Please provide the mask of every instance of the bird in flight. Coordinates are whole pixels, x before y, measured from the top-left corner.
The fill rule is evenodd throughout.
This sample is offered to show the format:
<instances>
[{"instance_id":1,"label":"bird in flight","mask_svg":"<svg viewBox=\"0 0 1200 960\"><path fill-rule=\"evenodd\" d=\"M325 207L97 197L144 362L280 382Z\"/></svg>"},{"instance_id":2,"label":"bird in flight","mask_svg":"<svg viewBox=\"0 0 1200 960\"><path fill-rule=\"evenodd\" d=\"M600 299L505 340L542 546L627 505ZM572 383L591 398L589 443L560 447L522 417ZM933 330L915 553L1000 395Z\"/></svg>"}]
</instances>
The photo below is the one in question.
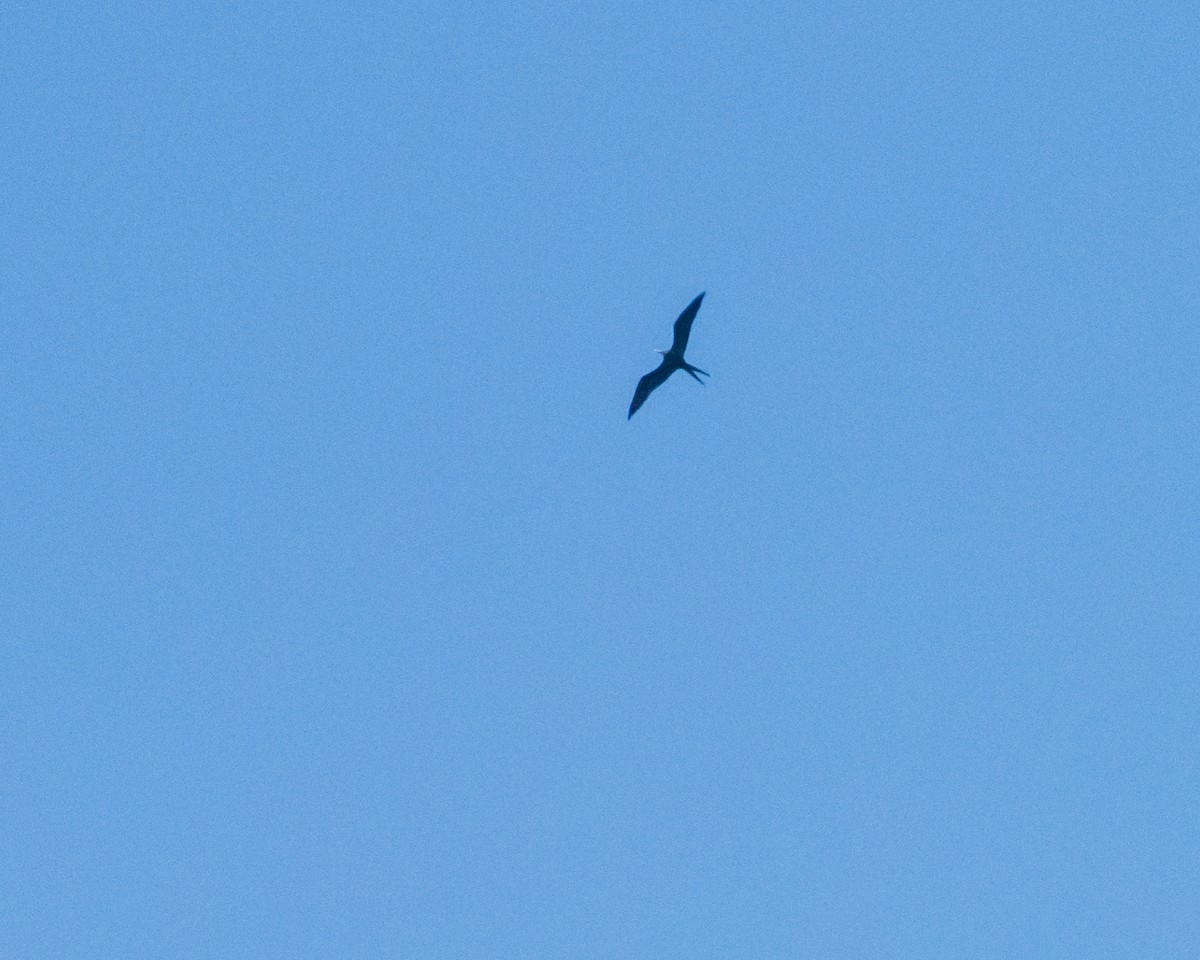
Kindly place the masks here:
<instances>
[{"instance_id":1,"label":"bird in flight","mask_svg":"<svg viewBox=\"0 0 1200 960\"><path fill-rule=\"evenodd\" d=\"M631 418L652 392L669 378L676 370L683 370L699 382L704 383L697 374L710 375L686 362L683 355L686 348L692 324L705 294L701 292L683 311L674 323L673 343L668 351L657 350L663 357L659 367L642 377L638 384L629 409L627 419Z\"/></svg>"}]
</instances>

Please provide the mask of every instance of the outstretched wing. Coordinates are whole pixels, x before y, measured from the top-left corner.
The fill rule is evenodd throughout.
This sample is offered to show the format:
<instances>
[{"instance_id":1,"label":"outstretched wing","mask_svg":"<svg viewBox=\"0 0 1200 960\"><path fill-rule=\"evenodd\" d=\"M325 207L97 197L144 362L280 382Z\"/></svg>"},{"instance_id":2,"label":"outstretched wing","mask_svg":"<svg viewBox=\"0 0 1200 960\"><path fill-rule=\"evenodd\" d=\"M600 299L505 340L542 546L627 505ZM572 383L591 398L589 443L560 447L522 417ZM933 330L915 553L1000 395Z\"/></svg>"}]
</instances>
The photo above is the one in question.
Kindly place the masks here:
<instances>
[{"instance_id":1,"label":"outstretched wing","mask_svg":"<svg viewBox=\"0 0 1200 960\"><path fill-rule=\"evenodd\" d=\"M683 311L674 323L673 341L670 352L682 357L687 345L692 324L699 309L705 293L701 292Z\"/></svg>"},{"instance_id":2,"label":"outstretched wing","mask_svg":"<svg viewBox=\"0 0 1200 960\"><path fill-rule=\"evenodd\" d=\"M661 365L654 370L642 377L638 384L629 409L627 419L631 418L644 402L648 396L672 374L675 368L669 367L665 360Z\"/></svg>"}]
</instances>

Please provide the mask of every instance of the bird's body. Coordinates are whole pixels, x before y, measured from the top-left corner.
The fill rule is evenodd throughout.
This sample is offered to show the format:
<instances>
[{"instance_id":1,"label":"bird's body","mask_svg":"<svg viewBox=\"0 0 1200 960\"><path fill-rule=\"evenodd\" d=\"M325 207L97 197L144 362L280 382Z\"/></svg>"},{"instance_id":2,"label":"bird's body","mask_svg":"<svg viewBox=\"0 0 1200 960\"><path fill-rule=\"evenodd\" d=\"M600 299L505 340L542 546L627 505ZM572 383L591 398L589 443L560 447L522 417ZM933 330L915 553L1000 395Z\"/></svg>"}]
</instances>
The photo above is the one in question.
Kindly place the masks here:
<instances>
[{"instance_id":1,"label":"bird's body","mask_svg":"<svg viewBox=\"0 0 1200 960\"><path fill-rule=\"evenodd\" d=\"M690 333L691 327L704 296L703 291L684 309L673 325L673 342L669 350L659 352L663 358L659 366L654 370L642 377L638 384L630 406L627 418L631 418L652 392L678 370L683 370L699 382L704 383L697 374L708 376L706 372L686 362L684 355Z\"/></svg>"}]
</instances>

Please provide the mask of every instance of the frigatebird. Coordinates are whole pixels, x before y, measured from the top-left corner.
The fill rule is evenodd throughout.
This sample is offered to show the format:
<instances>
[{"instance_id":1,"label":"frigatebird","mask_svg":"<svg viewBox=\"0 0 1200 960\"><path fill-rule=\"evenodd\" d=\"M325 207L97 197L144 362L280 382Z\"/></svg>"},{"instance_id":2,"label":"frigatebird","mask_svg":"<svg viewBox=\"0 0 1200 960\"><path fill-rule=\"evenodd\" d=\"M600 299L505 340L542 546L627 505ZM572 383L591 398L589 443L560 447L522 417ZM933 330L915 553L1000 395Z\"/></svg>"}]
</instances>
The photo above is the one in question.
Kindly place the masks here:
<instances>
[{"instance_id":1,"label":"frigatebird","mask_svg":"<svg viewBox=\"0 0 1200 960\"><path fill-rule=\"evenodd\" d=\"M687 345L691 327L705 294L701 292L683 311L676 320L673 327L673 343L668 351L658 350L663 357L659 367L642 377L638 384L629 409L627 419L631 418L652 392L669 378L676 370L683 370L699 382L704 383L697 374L709 375L708 373L686 362L683 355Z\"/></svg>"}]
</instances>

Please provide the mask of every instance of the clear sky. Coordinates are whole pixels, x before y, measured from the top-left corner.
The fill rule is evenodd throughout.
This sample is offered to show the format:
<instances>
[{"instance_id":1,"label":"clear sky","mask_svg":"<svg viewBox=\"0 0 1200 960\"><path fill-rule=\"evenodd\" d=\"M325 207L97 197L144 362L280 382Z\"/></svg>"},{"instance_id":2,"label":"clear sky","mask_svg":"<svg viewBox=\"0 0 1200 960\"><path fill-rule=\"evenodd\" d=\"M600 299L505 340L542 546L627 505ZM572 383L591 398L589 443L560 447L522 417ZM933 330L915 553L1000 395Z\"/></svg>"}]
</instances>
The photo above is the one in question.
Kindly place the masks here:
<instances>
[{"instance_id":1,"label":"clear sky","mask_svg":"<svg viewBox=\"0 0 1200 960\"><path fill-rule=\"evenodd\" d=\"M17 958L913 958L1184 958L1200 947L1200 336L1200 16L1194 3L416 3L16 4L0 37L0 651L0 955ZM687 354L712 380L673 377L627 422L629 399L681 309L706 290Z\"/></svg>"}]
</instances>

